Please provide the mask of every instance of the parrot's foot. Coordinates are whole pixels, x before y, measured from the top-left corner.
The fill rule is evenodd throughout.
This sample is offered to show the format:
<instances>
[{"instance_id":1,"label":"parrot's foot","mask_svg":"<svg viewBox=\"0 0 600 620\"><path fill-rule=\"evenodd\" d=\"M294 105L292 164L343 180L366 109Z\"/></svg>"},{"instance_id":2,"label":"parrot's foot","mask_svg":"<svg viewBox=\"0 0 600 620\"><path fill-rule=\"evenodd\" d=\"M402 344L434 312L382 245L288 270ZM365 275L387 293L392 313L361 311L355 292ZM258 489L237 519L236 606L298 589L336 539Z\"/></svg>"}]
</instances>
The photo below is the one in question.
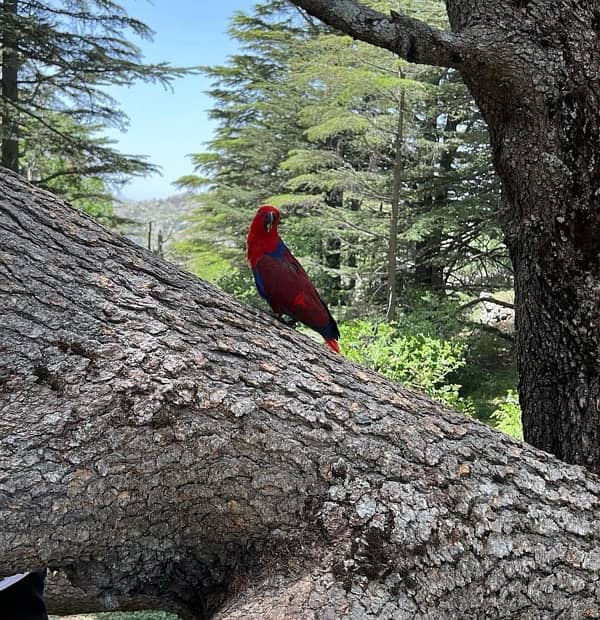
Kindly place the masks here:
<instances>
[{"instance_id":1,"label":"parrot's foot","mask_svg":"<svg viewBox=\"0 0 600 620\"><path fill-rule=\"evenodd\" d=\"M280 322L287 326L291 327L295 327L297 323L298 322L294 319L290 317L285 317L281 315L276 314L272 315Z\"/></svg>"}]
</instances>

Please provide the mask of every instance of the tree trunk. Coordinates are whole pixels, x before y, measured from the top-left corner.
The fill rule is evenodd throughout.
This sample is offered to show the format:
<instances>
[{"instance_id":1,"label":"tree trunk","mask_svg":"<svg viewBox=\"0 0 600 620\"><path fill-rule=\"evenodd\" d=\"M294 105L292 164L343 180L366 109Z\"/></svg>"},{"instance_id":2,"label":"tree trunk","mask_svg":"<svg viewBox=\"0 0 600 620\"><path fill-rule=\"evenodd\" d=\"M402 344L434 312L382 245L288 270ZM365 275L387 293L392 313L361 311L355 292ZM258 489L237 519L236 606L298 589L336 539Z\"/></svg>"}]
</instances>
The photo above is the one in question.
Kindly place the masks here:
<instances>
[{"instance_id":1,"label":"tree trunk","mask_svg":"<svg viewBox=\"0 0 600 620\"><path fill-rule=\"evenodd\" d=\"M319 344L168 264L6 170L0 173L0 576L46 565L53 569L48 585L48 602L52 611L160 608L177 610L188 617L247 618L544 618L598 617L597 575L600 568L600 535L597 525L600 485L596 477L452 412L332 353Z\"/></svg>"},{"instance_id":2,"label":"tree trunk","mask_svg":"<svg viewBox=\"0 0 600 620\"><path fill-rule=\"evenodd\" d=\"M514 266L519 389L526 440L564 459L600 472L600 158L597 151L600 140L600 14L597 3L586 0L499 0L495 2L445 1L453 33L440 31L402 14L383 15L349 0L291 0L297 5L356 37L393 50L410 61L458 68L489 125L496 170L502 181L507 206L502 215L503 228Z\"/></svg>"},{"instance_id":3,"label":"tree trunk","mask_svg":"<svg viewBox=\"0 0 600 620\"><path fill-rule=\"evenodd\" d=\"M443 235L442 227L437 225L421 241L417 241L415 245L415 256L414 279L417 286L436 293L440 295L444 294L444 284L445 284L443 267L440 263L440 258Z\"/></svg>"},{"instance_id":4,"label":"tree trunk","mask_svg":"<svg viewBox=\"0 0 600 620\"><path fill-rule=\"evenodd\" d=\"M0 36L2 47L2 74L0 82L0 102L2 111L1 118L0 163L4 166L16 172L19 172L19 130L17 118L18 114L14 106L18 101L18 55L17 48L18 40L16 31L13 25L17 10L17 0L4 0L0 8L0 16L4 25L0 30Z\"/></svg>"},{"instance_id":5,"label":"tree trunk","mask_svg":"<svg viewBox=\"0 0 600 620\"><path fill-rule=\"evenodd\" d=\"M575 1L551 3L529 2L527 7L489 7L475 18L491 39L502 24L510 24L519 40L507 57L497 48L487 63L495 65L499 78L494 85L473 70L463 73L489 125L496 168L501 177L507 201L502 221L514 268L519 390L523 413L525 440L566 460L600 472L600 354L598 330L600 323L600 160L596 155L600 136L600 85L596 77L600 71L599 22L597 3ZM451 15L453 28L462 32L474 19L456 3ZM523 10L531 15L540 8L544 8L543 28L536 32L527 28Z\"/></svg>"},{"instance_id":6,"label":"tree trunk","mask_svg":"<svg viewBox=\"0 0 600 620\"><path fill-rule=\"evenodd\" d=\"M423 200L427 206L427 210L435 219L440 218L433 223L430 232L421 240L416 242L415 253L415 266L414 271L416 285L439 294L444 294L446 279L444 275L444 265L442 261L443 226L442 221L442 211L448 207L448 185L439 181L446 179L451 171L457 149L457 146L448 146L442 143L438 164L439 168L438 185L425 190ZM437 126L438 120L437 115L433 115L428 121L427 126L428 130L425 134L426 138L434 143L440 144L440 138ZM447 112L444 128L445 133L455 132L459 124L459 119L453 117L451 112ZM446 134L443 140L447 140Z\"/></svg>"},{"instance_id":7,"label":"tree trunk","mask_svg":"<svg viewBox=\"0 0 600 620\"><path fill-rule=\"evenodd\" d=\"M398 282L397 271L397 245L400 193L403 168L403 159L402 150L404 143L404 137L403 133L404 123L405 89L401 88L398 100L398 115L397 126L394 144L395 149L391 203L388 250L387 257L387 298L386 321L391 322L396 320ZM402 79L402 73L400 69L398 78Z\"/></svg>"}]
</instances>

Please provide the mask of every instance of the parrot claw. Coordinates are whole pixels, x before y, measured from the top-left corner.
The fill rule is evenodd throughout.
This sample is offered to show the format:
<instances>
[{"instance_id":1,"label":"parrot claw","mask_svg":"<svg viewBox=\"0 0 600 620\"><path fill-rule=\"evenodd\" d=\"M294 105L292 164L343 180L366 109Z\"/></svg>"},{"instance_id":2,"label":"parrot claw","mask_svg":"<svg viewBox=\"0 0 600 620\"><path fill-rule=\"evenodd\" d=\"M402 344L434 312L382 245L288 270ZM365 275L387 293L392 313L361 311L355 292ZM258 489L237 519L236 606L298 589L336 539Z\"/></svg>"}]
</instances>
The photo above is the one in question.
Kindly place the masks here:
<instances>
[{"instance_id":1,"label":"parrot claw","mask_svg":"<svg viewBox=\"0 0 600 620\"><path fill-rule=\"evenodd\" d=\"M280 322L287 326L291 327L295 327L297 323L297 321L291 317L287 318L283 317L282 315L274 314L273 316Z\"/></svg>"}]
</instances>

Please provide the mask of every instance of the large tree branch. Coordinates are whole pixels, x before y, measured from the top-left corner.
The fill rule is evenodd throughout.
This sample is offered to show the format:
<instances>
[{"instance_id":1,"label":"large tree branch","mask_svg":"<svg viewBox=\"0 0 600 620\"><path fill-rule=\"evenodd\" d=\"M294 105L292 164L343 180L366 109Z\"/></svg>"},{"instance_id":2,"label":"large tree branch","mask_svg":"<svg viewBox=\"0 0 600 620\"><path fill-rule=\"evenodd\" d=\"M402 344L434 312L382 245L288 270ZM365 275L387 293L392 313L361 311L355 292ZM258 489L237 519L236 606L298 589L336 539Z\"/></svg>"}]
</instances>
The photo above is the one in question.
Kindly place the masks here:
<instances>
[{"instance_id":1,"label":"large tree branch","mask_svg":"<svg viewBox=\"0 0 600 620\"><path fill-rule=\"evenodd\" d=\"M11 173L0 172L0 575L46 565L59 571L60 581L49 578L48 599L52 609L64 611L151 607L176 609L192 617L249 618L318 618L591 617L598 614L597 577L600 564L600 533L597 526L600 486L597 477L449 411L327 351L325 347L164 262Z\"/></svg>"},{"instance_id":2,"label":"large tree branch","mask_svg":"<svg viewBox=\"0 0 600 620\"><path fill-rule=\"evenodd\" d=\"M467 48L465 39L459 35L434 28L421 21L394 11L389 15L374 10L353 0L289 0L294 4L326 23L356 38L389 50L410 62L440 66L460 68L463 62L462 57Z\"/></svg>"}]
</instances>

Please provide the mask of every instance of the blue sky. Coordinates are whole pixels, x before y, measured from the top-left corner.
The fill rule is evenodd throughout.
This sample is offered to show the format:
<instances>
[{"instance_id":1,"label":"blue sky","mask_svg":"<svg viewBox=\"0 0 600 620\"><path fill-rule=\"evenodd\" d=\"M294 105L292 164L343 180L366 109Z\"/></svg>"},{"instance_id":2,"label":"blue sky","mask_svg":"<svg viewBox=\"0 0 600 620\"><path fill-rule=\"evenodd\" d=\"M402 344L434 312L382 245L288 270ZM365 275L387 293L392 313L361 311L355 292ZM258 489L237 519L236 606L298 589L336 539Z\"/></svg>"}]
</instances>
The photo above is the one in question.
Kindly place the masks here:
<instances>
[{"instance_id":1,"label":"blue sky","mask_svg":"<svg viewBox=\"0 0 600 620\"><path fill-rule=\"evenodd\" d=\"M149 156L151 162L161 166L163 174L133 180L120 192L124 198L135 200L164 197L178 192L171 184L177 177L193 172L187 154L202 151L204 143L210 139L214 126L207 116L207 109L211 107L211 99L204 94L211 83L203 76L197 75L175 80L172 93L158 84L136 83L129 87L113 87L107 90L119 103L131 120L126 132L110 131L109 136L117 141L117 148L124 153ZM226 32L229 19L235 11L250 11L256 0L155 0L152 4L146 0L123 0L122 5L131 16L141 20L155 31L154 41L137 41L147 62L167 61L176 66L211 65L224 63L229 55L236 52L236 43L229 38Z\"/></svg>"}]
</instances>

